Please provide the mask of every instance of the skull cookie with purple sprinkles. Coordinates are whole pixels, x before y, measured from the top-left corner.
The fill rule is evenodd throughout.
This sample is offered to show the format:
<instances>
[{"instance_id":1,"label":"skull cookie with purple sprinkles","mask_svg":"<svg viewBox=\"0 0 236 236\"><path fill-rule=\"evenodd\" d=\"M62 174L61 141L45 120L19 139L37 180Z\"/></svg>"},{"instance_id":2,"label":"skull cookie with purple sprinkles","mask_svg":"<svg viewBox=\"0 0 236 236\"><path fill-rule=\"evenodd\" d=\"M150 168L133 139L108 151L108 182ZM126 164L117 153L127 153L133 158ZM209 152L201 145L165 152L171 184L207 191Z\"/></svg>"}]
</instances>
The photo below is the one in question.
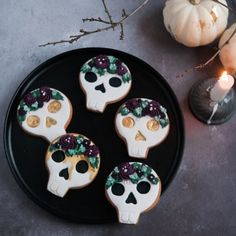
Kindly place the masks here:
<instances>
[{"instance_id":1,"label":"skull cookie with purple sprinkles","mask_svg":"<svg viewBox=\"0 0 236 236\"><path fill-rule=\"evenodd\" d=\"M98 112L103 112L107 104L114 103L120 100L126 96L130 90L132 81L130 72L127 66L121 61L117 58L113 56L100 55L93 58L88 61L81 67L80 72L79 78L80 84L82 88L86 95L86 105L88 109Z\"/></svg>"},{"instance_id":2,"label":"skull cookie with purple sprinkles","mask_svg":"<svg viewBox=\"0 0 236 236\"><path fill-rule=\"evenodd\" d=\"M161 191L161 182L157 174L152 168L145 164L138 162L125 162L114 168L108 177L105 186L106 196L108 199L117 210L119 222L127 224L135 224L138 222L140 214L145 211L147 211L155 206L158 202L160 197Z\"/></svg>"},{"instance_id":3,"label":"skull cookie with purple sprinkles","mask_svg":"<svg viewBox=\"0 0 236 236\"><path fill-rule=\"evenodd\" d=\"M66 129L70 122L72 115L72 107L70 102L68 98L61 92L55 89L47 87L42 87L27 93L20 102L18 107L17 114L18 121L21 127L26 131L31 134L44 137L50 142L59 136L66 133L65 129Z\"/></svg>"},{"instance_id":4,"label":"skull cookie with purple sprinkles","mask_svg":"<svg viewBox=\"0 0 236 236\"><path fill-rule=\"evenodd\" d=\"M86 186L92 182L95 178L98 172L100 164L100 155L98 147L88 138L80 134L70 133L71 134L66 134L59 137L51 143L47 151L46 156L46 165L48 169L49 173L49 178L47 188L51 193L60 197L64 197L68 190L72 188L82 188Z\"/></svg>"},{"instance_id":5,"label":"skull cookie with purple sprinkles","mask_svg":"<svg viewBox=\"0 0 236 236\"><path fill-rule=\"evenodd\" d=\"M125 141L127 145L128 151L129 156L133 157L142 158L147 158L149 148L150 148L159 144L165 139L169 131L169 120L166 109L162 106L156 101L144 98L135 98L127 101L120 107L118 111L115 119L115 123L117 132Z\"/></svg>"}]
</instances>

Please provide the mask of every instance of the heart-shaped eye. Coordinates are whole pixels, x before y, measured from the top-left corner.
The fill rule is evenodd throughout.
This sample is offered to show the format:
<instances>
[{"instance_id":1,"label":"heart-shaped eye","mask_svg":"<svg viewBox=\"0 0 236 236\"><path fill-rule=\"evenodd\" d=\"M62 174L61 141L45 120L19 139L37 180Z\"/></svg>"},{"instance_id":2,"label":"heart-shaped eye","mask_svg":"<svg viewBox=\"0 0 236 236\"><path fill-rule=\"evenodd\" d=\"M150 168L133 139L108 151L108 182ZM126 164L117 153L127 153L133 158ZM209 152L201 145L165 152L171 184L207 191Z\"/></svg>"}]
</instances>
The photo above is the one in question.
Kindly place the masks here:
<instances>
[{"instance_id":1,"label":"heart-shaped eye","mask_svg":"<svg viewBox=\"0 0 236 236\"><path fill-rule=\"evenodd\" d=\"M122 124L123 126L127 128L132 128L135 124L135 122L133 118L129 117L125 117L124 119L123 117Z\"/></svg>"},{"instance_id":2,"label":"heart-shaped eye","mask_svg":"<svg viewBox=\"0 0 236 236\"><path fill-rule=\"evenodd\" d=\"M112 187L111 190L114 195L119 196L123 195L125 191L125 189L123 185L119 183L115 183Z\"/></svg>"},{"instance_id":3,"label":"heart-shaped eye","mask_svg":"<svg viewBox=\"0 0 236 236\"><path fill-rule=\"evenodd\" d=\"M151 186L149 185L151 184L145 181L142 181L138 183L137 186L137 191L142 194L147 194L150 190Z\"/></svg>"},{"instance_id":4,"label":"heart-shaped eye","mask_svg":"<svg viewBox=\"0 0 236 236\"><path fill-rule=\"evenodd\" d=\"M53 161L54 161L58 163L59 163L65 160L65 155L63 151L57 150L59 151L55 151L52 155L51 158L52 156Z\"/></svg>"},{"instance_id":5,"label":"heart-shaped eye","mask_svg":"<svg viewBox=\"0 0 236 236\"><path fill-rule=\"evenodd\" d=\"M34 115L30 115L29 117L28 115L27 121L26 121L29 127L33 128L37 128L35 127L39 126L40 122L40 118L38 116Z\"/></svg>"},{"instance_id":6,"label":"heart-shaped eye","mask_svg":"<svg viewBox=\"0 0 236 236\"><path fill-rule=\"evenodd\" d=\"M78 173L82 173L83 174L87 172L89 167L87 162L84 160L79 161L76 165L76 170Z\"/></svg>"},{"instance_id":7,"label":"heart-shaped eye","mask_svg":"<svg viewBox=\"0 0 236 236\"><path fill-rule=\"evenodd\" d=\"M97 75L95 73L91 72L86 72L85 77L84 77L87 82L93 83L97 81Z\"/></svg>"},{"instance_id":8,"label":"heart-shaped eye","mask_svg":"<svg viewBox=\"0 0 236 236\"><path fill-rule=\"evenodd\" d=\"M157 121L154 119L150 119L147 123L147 129L151 131L157 131L159 129L159 125L158 121Z\"/></svg>"},{"instance_id":9,"label":"heart-shaped eye","mask_svg":"<svg viewBox=\"0 0 236 236\"><path fill-rule=\"evenodd\" d=\"M59 176L65 178L63 179L67 180L69 179L69 175L68 168L66 168L64 169L59 172Z\"/></svg>"},{"instance_id":10,"label":"heart-shaped eye","mask_svg":"<svg viewBox=\"0 0 236 236\"><path fill-rule=\"evenodd\" d=\"M121 79L117 77L113 77L111 78L110 78L109 82L110 86L115 87L120 87L122 83Z\"/></svg>"}]
</instances>

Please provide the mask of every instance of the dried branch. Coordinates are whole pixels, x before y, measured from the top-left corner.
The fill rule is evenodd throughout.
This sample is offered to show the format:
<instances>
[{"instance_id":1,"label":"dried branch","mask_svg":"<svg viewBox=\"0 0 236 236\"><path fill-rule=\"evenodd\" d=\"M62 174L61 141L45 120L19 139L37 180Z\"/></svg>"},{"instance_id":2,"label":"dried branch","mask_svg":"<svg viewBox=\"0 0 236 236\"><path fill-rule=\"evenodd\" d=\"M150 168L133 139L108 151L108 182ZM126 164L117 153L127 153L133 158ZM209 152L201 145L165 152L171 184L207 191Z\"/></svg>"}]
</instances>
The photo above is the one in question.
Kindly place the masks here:
<instances>
[{"instance_id":1,"label":"dried branch","mask_svg":"<svg viewBox=\"0 0 236 236\"><path fill-rule=\"evenodd\" d=\"M109 12L105 2L105 0L102 0L103 5L105 12L107 15L109 19L110 24L113 24L112 16L111 16L110 12ZM113 29L114 31L114 28Z\"/></svg>"},{"instance_id":2,"label":"dried branch","mask_svg":"<svg viewBox=\"0 0 236 236\"><path fill-rule=\"evenodd\" d=\"M111 29L114 29L119 26L121 30L120 33L120 39L124 39L124 34L123 25L124 21L135 14L145 6L149 1L150 0L146 0L136 8L129 14L128 15L124 9L122 9L122 15L120 20L118 21L113 21L108 9L105 3L105 0L102 0L103 5L106 13L109 19L109 21L104 20L100 17L96 18L88 18L82 19L84 23L85 22L89 21L90 22L98 22L103 23L108 25L107 27L99 28L89 31L83 29L82 28L78 34L69 36L69 38L67 39L51 42L39 45L39 47L45 47L51 45L55 45L65 43L69 43L71 44L77 41L81 38L85 36L86 36L100 32L107 31Z\"/></svg>"},{"instance_id":3,"label":"dried branch","mask_svg":"<svg viewBox=\"0 0 236 236\"><path fill-rule=\"evenodd\" d=\"M99 17L97 18L84 18L82 19L83 23L88 22L98 22L106 24L110 24L110 22L102 19L103 18Z\"/></svg>"},{"instance_id":4,"label":"dried branch","mask_svg":"<svg viewBox=\"0 0 236 236\"><path fill-rule=\"evenodd\" d=\"M123 40L124 38L124 34L123 23L121 23L120 26L120 40Z\"/></svg>"},{"instance_id":5,"label":"dried branch","mask_svg":"<svg viewBox=\"0 0 236 236\"><path fill-rule=\"evenodd\" d=\"M126 17L127 15L126 11L124 10L126 9L122 9L122 17Z\"/></svg>"}]
</instances>

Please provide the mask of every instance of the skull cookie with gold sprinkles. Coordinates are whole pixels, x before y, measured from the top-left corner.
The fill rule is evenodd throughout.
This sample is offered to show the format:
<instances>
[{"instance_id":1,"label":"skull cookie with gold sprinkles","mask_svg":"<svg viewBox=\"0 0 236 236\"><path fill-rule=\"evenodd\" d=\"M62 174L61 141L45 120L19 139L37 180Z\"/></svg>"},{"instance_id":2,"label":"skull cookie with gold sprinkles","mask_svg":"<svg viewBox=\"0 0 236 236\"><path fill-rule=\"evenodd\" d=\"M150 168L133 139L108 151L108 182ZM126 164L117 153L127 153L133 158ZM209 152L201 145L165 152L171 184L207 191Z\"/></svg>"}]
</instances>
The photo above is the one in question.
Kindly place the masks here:
<instances>
[{"instance_id":1,"label":"skull cookie with gold sprinkles","mask_svg":"<svg viewBox=\"0 0 236 236\"><path fill-rule=\"evenodd\" d=\"M126 96L130 90L132 81L131 74L126 64L114 56L100 55L91 59L84 64L80 70L79 80L82 88L86 95L86 107L90 110L102 113L105 109L106 105L110 103L114 103L120 100Z\"/></svg>"},{"instance_id":2,"label":"skull cookie with gold sprinkles","mask_svg":"<svg viewBox=\"0 0 236 236\"><path fill-rule=\"evenodd\" d=\"M127 145L128 151L129 156L133 157L142 158L146 158L148 154L148 150L153 147L161 143L165 139L168 134L169 130L169 120L166 109L162 106L156 101L144 98L134 98L125 102L119 109L116 116L115 121L116 128L117 132L125 141Z\"/></svg>"},{"instance_id":3,"label":"skull cookie with gold sprinkles","mask_svg":"<svg viewBox=\"0 0 236 236\"><path fill-rule=\"evenodd\" d=\"M66 134L59 137L51 143L47 151L46 156L46 165L48 169L49 173L49 178L47 188L48 192L49 191L53 194L60 197L64 197L68 190L72 188L82 188L86 186L92 182L95 178L98 172L100 164L100 153L98 148L91 140L84 136L79 134L71 133L70 134Z\"/></svg>"},{"instance_id":4,"label":"skull cookie with gold sprinkles","mask_svg":"<svg viewBox=\"0 0 236 236\"><path fill-rule=\"evenodd\" d=\"M161 191L161 182L156 172L152 168L145 164L138 162L125 162L115 167L108 177L105 186L106 196L108 199L117 210L119 222L127 224L135 224L138 222L140 214L145 211L147 211L154 207L158 202L160 197Z\"/></svg>"},{"instance_id":5,"label":"skull cookie with gold sprinkles","mask_svg":"<svg viewBox=\"0 0 236 236\"><path fill-rule=\"evenodd\" d=\"M66 132L65 130L69 124L72 116L72 108L71 103L67 97L61 92L55 89L47 87L41 87L39 88L27 93L20 102L17 112L17 116L18 122L23 129L27 132L34 135L41 136L45 138L50 142L59 136L65 134Z\"/></svg>"}]
</instances>

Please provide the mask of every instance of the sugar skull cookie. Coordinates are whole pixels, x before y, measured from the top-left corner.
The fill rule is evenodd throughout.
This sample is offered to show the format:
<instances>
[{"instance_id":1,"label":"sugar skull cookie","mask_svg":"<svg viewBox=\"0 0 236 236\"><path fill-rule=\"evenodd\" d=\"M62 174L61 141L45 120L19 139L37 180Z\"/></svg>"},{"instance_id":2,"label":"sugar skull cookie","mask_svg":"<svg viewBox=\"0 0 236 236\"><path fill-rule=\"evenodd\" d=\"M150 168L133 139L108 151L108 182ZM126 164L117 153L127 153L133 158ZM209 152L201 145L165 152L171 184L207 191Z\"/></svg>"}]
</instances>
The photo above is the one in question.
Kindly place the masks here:
<instances>
[{"instance_id":1,"label":"sugar skull cookie","mask_svg":"<svg viewBox=\"0 0 236 236\"><path fill-rule=\"evenodd\" d=\"M41 136L45 138L50 142L54 139L61 135L66 133L65 129L66 129L70 122L72 114L72 107L70 102L68 98L61 92L55 89L47 87L41 87L30 92L26 94L19 104L17 114L18 121L22 128L29 133L35 135Z\"/></svg>"},{"instance_id":2,"label":"sugar skull cookie","mask_svg":"<svg viewBox=\"0 0 236 236\"><path fill-rule=\"evenodd\" d=\"M100 164L100 155L98 147L94 144L91 140L84 136L79 134L69 133L71 134L66 134L59 137L51 143L47 151L46 156L46 165L49 171L49 178L47 188L47 190L56 195L60 197L64 197L68 190L72 188L82 188L86 186L92 182L95 178L98 172Z\"/></svg>"},{"instance_id":3,"label":"sugar skull cookie","mask_svg":"<svg viewBox=\"0 0 236 236\"><path fill-rule=\"evenodd\" d=\"M112 171L108 177L105 186L106 196L108 199L117 210L119 222L127 224L135 224L138 222L140 214L145 211L147 211L154 207L158 202L160 197L161 191L161 182L157 174L152 168L145 164L138 162L127 162L121 164Z\"/></svg>"},{"instance_id":4,"label":"sugar skull cookie","mask_svg":"<svg viewBox=\"0 0 236 236\"><path fill-rule=\"evenodd\" d=\"M129 70L127 66L121 61L117 58L113 56L100 55L93 58L86 62L81 68L79 78L81 86L86 95L86 105L88 109L98 112L103 112L107 104L116 102L120 100L127 95L131 87L131 75Z\"/></svg>"},{"instance_id":5,"label":"sugar skull cookie","mask_svg":"<svg viewBox=\"0 0 236 236\"><path fill-rule=\"evenodd\" d=\"M124 139L127 145L128 151L129 156L133 157L142 158L146 158L148 154L148 150L152 147L157 145L161 143L166 137L169 131L169 119L165 108L163 107L156 101L144 98L134 98L124 103L119 109L116 116L115 120L115 124L117 132L122 139Z\"/></svg>"}]
</instances>

